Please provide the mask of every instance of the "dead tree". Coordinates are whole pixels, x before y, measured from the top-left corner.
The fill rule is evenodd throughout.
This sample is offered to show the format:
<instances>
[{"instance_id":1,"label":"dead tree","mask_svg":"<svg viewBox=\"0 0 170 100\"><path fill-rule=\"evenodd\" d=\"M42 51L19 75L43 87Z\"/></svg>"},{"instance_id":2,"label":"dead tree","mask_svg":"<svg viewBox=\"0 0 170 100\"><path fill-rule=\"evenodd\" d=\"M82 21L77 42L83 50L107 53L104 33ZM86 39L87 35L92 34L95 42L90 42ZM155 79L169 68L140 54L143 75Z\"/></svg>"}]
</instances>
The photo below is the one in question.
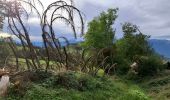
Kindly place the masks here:
<instances>
[{"instance_id":1,"label":"dead tree","mask_svg":"<svg viewBox=\"0 0 170 100\"><path fill-rule=\"evenodd\" d=\"M34 70L41 69L40 59L45 60L46 64L45 69L49 69L51 58L51 56L54 56L56 62L59 62L55 65L57 65L57 67L63 67L63 63L67 70L69 66L68 53L67 46L63 48L60 43L60 39L64 39L67 44L68 46L69 44L68 40L64 37L56 37L57 32L54 31L54 23L57 21L62 21L69 25L73 31L75 38L77 38L76 24L74 22L75 18L74 17L75 13L79 16L81 24L80 23L81 32L79 33L83 34L84 32L84 22L82 14L80 10L75 7L73 2L74 1L70 0L70 3L62 0L57 1L52 3L45 9L42 3L38 0L15 0L13 1L8 1L0 2L5 11L4 15L8 18L8 27L12 34L16 36L20 41L22 46L23 52L24 57L28 70ZM33 13L33 12L36 13L40 21L40 23L42 34L42 39L44 44L45 52L46 50L46 55L45 57L41 55L40 54L38 50L34 47L32 42L30 38L30 34L29 27L26 25L25 20L28 20ZM18 65L17 51L16 47L11 42L10 46L12 49L16 58L17 67L18 69L19 63ZM29 12L24 8L23 4L29 5L27 6L30 7L31 11ZM37 3L41 5L43 12L41 13L37 8ZM25 52L29 52L30 53L30 57L29 58L27 57ZM66 16L63 15L63 13L59 13L60 11L65 12Z\"/></svg>"}]
</instances>

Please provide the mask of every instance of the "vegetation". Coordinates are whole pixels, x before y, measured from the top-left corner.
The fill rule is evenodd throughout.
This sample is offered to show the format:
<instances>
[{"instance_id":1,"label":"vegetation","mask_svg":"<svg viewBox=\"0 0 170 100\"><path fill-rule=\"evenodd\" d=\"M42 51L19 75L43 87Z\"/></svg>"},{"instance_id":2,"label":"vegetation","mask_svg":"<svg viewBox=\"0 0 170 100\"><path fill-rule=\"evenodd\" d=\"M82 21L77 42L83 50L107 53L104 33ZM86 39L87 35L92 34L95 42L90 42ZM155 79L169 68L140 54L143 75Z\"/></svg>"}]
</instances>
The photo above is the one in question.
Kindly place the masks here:
<instances>
[{"instance_id":1,"label":"vegetation","mask_svg":"<svg viewBox=\"0 0 170 100\"><path fill-rule=\"evenodd\" d=\"M166 71L162 60L152 49L148 42L149 36L143 34L137 26L130 23L124 23L122 26L122 30L124 34L122 38L118 40L115 39L115 31L113 28L113 24L118 16L117 13L118 9L108 9L107 12L102 12L99 16L94 18L88 25L88 31L84 36L85 40L82 46L76 45L77 49L69 46L69 41L64 37L56 37L56 33L54 27L55 21L63 21L70 26L73 31L75 38L77 38L77 31L76 27L81 27L81 33L84 34L84 22L82 14L74 5L73 1L70 0L70 3L61 0L54 2L44 9L43 4L39 1L35 2L35 0L21 1L12 1L0 0L1 10L3 7L3 11L0 11L8 20L9 29L13 35L17 37L21 44L17 46L11 38L6 38L6 43L2 38L0 42L0 56L2 57L0 60L3 64L9 54L11 55L9 64L5 70L9 71L11 84L8 92L6 96L7 100L49 100L87 100L85 99L94 100L150 100L153 95L145 95L150 92L147 87L152 87L165 85L169 84L169 78L160 74ZM28 18L36 14L39 16L42 33L43 47L35 47L30 38L29 28L25 22L24 18ZM76 13L81 21L80 26L76 26L74 17ZM36 2L43 9L43 13L36 8L37 7ZM24 7L26 4L31 10L30 12L26 11ZM61 38L67 45L65 46L61 46ZM147 83L144 82L156 77L154 81ZM8 44L11 51L6 47ZM61 11L65 12L64 15ZM82 48L79 51L78 48ZM160 77L162 79L156 79Z\"/></svg>"},{"instance_id":2,"label":"vegetation","mask_svg":"<svg viewBox=\"0 0 170 100\"><path fill-rule=\"evenodd\" d=\"M3 67L4 67L7 62L9 55L10 57L11 52L9 48L8 43L5 42L4 38L1 37L0 40L0 66Z\"/></svg>"},{"instance_id":3,"label":"vegetation","mask_svg":"<svg viewBox=\"0 0 170 100\"><path fill-rule=\"evenodd\" d=\"M161 59L152 49L149 43L148 42L149 36L142 34L136 25L132 25L131 23L125 23L124 25L123 23L122 29L124 33L124 37L116 42L117 53L117 57L114 58L121 61L117 61L120 65L118 68L119 72L123 71L123 73L127 73L129 64L133 64L131 63L136 62L138 63L138 69L137 69L139 73L138 75L140 76L143 75L145 76L150 75L154 75L158 72L157 71L162 69L163 63ZM123 61L123 66L122 64Z\"/></svg>"},{"instance_id":4,"label":"vegetation","mask_svg":"<svg viewBox=\"0 0 170 100\"><path fill-rule=\"evenodd\" d=\"M108 11L106 12L102 12L100 15L100 16L94 18L88 25L88 30L85 36L85 43L84 41L83 46L88 47L92 47L97 49L106 48L104 47L109 47L114 44L113 43L115 32L112 27L112 26L114 23L117 17L117 13L118 9L108 9Z\"/></svg>"},{"instance_id":5,"label":"vegetation","mask_svg":"<svg viewBox=\"0 0 170 100\"><path fill-rule=\"evenodd\" d=\"M16 90L16 88L15 87L11 88L10 94L7 100L12 100L17 98L17 100L23 99L34 100L41 100L39 99L45 100L49 99L60 100L80 100L84 99L95 100L109 100L107 99L114 100L149 100L149 97L145 95L145 93L136 86L128 84L130 85L125 84L122 80L118 79L114 79L107 77L93 77L87 74L74 72L68 72L66 73L59 73L58 75L50 77L32 84L24 94L22 98L21 97L17 92L12 90Z\"/></svg>"},{"instance_id":6,"label":"vegetation","mask_svg":"<svg viewBox=\"0 0 170 100\"><path fill-rule=\"evenodd\" d=\"M148 42L149 36L145 35L141 33L136 25L132 25L131 23L125 23L124 25L123 23L122 29L124 33L124 35L122 39L118 40L118 42L116 43L118 51L118 53L125 57L127 59L131 60L131 61L135 60L135 56L145 56L150 55L152 54L152 50L151 47Z\"/></svg>"}]
</instances>

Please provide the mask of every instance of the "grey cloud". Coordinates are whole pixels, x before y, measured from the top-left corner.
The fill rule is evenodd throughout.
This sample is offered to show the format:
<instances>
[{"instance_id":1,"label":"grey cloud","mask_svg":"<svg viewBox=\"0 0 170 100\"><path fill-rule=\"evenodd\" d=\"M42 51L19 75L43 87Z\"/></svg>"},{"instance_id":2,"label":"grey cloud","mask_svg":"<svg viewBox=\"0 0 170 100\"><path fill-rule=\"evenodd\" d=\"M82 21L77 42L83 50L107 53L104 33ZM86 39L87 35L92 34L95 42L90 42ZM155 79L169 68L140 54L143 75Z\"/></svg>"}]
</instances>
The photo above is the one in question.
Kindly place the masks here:
<instances>
[{"instance_id":1,"label":"grey cloud","mask_svg":"<svg viewBox=\"0 0 170 100\"><path fill-rule=\"evenodd\" d=\"M102 3L94 3L94 1L98 2L96 1L98 0L87 0L86 4L84 4L84 7L81 7L84 12L85 12L86 16L90 16L88 18L88 20L93 18L93 17L98 15L100 12L109 8L114 8L118 7L119 9L119 13L118 11L119 16L115 25L116 27L117 33L117 37L123 36L122 35L121 27L120 23L128 22L132 22L133 24L137 24L144 33L153 37L160 35L165 35L170 34L170 18L169 20L170 12L170 1L168 0L110 0L106 0L107 3L101 4ZM93 1L93 3L91 2ZM109 6L106 6L107 5Z\"/></svg>"},{"instance_id":2,"label":"grey cloud","mask_svg":"<svg viewBox=\"0 0 170 100\"><path fill-rule=\"evenodd\" d=\"M169 19L170 13L170 0L103 0L74 0L76 5L86 16L86 18L87 22L88 22L94 18L94 17L99 15L100 13L101 12L106 10L109 8L114 8L118 7L119 9L118 15L119 13L119 15L114 26L116 29L116 36L120 38L122 36L121 25L120 23L129 22L131 22L140 26L141 31L148 35L150 35L153 37L151 38L156 38L161 35L161 38L167 39L168 38L170 39L169 35L170 33L170 17ZM37 36L39 35L38 33L39 31L37 30L38 26L38 24L32 23L33 24L30 23L32 27L31 33L33 36ZM72 32L69 30L69 31L66 29L60 29L60 27L56 26L55 25L56 32L62 33L69 34L68 32ZM50 2L47 0L43 0L44 3ZM66 35L67 37L71 37L73 35ZM51 2L55 1L56 0L51 0ZM86 29L87 31L87 26Z\"/></svg>"}]
</instances>

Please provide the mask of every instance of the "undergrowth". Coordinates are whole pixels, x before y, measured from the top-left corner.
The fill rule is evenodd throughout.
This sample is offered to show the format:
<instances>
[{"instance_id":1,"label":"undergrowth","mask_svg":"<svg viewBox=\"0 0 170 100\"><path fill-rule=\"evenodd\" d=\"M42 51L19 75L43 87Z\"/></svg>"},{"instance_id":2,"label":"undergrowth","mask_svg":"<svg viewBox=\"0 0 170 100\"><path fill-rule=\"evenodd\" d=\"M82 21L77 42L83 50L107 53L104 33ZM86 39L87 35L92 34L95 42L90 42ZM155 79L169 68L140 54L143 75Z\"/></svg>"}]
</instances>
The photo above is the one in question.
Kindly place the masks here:
<instances>
[{"instance_id":1,"label":"undergrowth","mask_svg":"<svg viewBox=\"0 0 170 100\"><path fill-rule=\"evenodd\" d=\"M64 72L57 75L52 75L51 77L31 83L24 95L22 96L17 95L11 91L9 91L9 96L8 94L7 100L149 100L149 96L148 98L143 91L136 86L131 84L126 83L119 79L120 78L115 78L106 76L102 77L94 77L83 73L73 72ZM15 90L14 87L10 90Z\"/></svg>"}]
</instances>

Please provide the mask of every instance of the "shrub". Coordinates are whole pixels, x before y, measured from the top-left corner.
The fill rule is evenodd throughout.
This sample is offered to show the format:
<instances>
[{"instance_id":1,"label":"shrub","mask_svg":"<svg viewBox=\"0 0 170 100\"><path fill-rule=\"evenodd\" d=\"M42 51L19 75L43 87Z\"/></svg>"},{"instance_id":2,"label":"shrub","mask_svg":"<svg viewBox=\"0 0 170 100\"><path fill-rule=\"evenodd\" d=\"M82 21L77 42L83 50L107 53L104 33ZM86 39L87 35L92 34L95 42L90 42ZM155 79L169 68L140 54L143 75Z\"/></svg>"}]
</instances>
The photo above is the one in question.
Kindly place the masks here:
<instances>
[{"instance_id":1,"label":"shrub","mask_svg":"<svg viewBox=\"0 0 170 100\"><path fill-rule=\"evenodd\" d=\"M130 90L129 90L126 95L125 95L121 97L120 96L120 100L149 100L149 99L143 92L139 90L134 90L136 89L132 90L134 89Z\"/></svg>"},{"instance_id":2,"label":"shrub","mask_svg":"<svg viewBox=\"0 0 170 100\"><path fill-rule=\"evenodd\" d=\"M148 98L143 92L143 91L139 89L136 85L126 84L125 85L124 80L121 80L118 78L115 79L107 77L94 77L87 74L75 72L63 72L56 75L51 76L51 77L44 80L40 83L31 83L31 84L27 89L26 93L24 93L24 95L15 94L15 92L9 91L10 92L7 98L7 100L149 100L146 98ZM42 74L44 77L43 73Z\"/></svg>"},{"instance_id":3,"label":"shrub","mask_svg":"<svg viewBox=\"0 0 170 100\"><path fill-rule=\"evenodd\" d=\"M139 79L138 75L133 72L134 71L129 70L126 76L126 79L133 80L139 80Z\"/></svg>"},{"instance_id":4,"label":"shrub","mask_svg":"<svg viewBox=\"0 0 170 100\"><path fill-rule=\"evenodd\" d=\"M39 79L39 80L36 81L41 81L46 79L47 78L51 77L52 76L52 72L47 72L43 70L38 70L35 72Z\"/></svg>"},{"instance_id":5,"label":"shrub","mask_svg":"<svg viewBox=\"0 0 170 100\"><path fill-rule=\"evenodd\" d=\"M101 86L102 84L99 79L98 81L97 78L93 78L92 76L86 74L73 72L68 72L66 73L61 73L58 75L57 75L55 80L56 80L54 84L56 86L61 86L68 89L75 89L80 91L89 90L93 90Z\"/></svg>"},{"instance_id":6,"label":"shrub","mask_svg":"<svg viewBox=\"0 0 170 100\"><path fill-rule=\"evenodd\" d=\"M162 61L159 57L155 56L151 56L147 57L143 56L144 57L140 57L139 60L139 66L138 70L139 74L137 75L142 76L147 76L152 75L150 76L157 74L158 72L159 71L163 69L163 65Z\"/></svg>"},{"instance_id":7,"label":"shrub","mask_svg":"<svg viewBox=\"0 0 170 100\"><path fill-rule=\"evenodd\" d=\"M114 56L113 61L115 63L117 63L116 69L116 73L123 75L126 75L129 69L130 63L130 61L129 60L124 58L122 55L118 54ZM112 72L113 72L113 71L112 70Z\"/></svg>"}]
</instances>

